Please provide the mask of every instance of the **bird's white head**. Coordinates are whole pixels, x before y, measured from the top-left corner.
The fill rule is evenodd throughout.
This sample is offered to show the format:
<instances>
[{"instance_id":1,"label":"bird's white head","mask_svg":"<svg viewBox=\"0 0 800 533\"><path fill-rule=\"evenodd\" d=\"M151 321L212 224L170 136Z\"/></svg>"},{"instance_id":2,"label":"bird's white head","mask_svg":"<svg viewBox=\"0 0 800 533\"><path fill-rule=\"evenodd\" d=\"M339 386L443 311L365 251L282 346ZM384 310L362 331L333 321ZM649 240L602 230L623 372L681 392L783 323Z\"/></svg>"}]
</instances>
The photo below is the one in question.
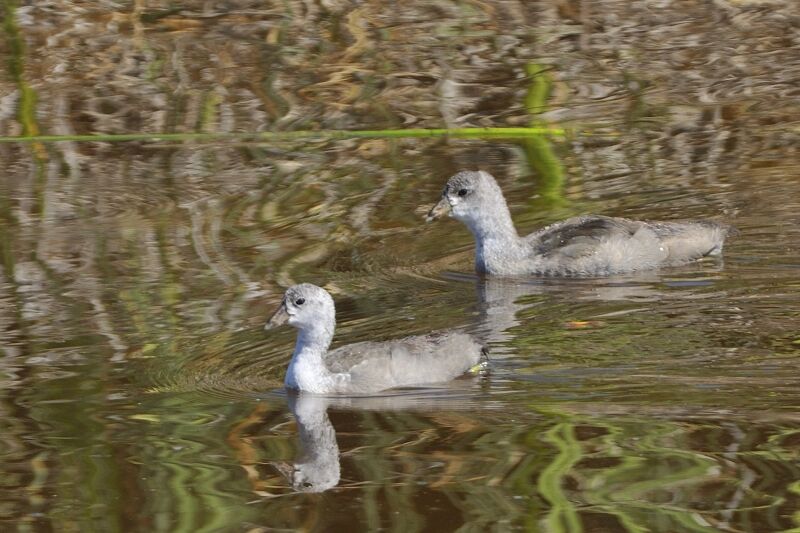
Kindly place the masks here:
<instances>
[{"instance_id":1,"label":"bird's white head","mask_svg":"<svg viewBox=\"0 0 800 533\"><path fill-rule=\"evenodd\" d=\"M287 323L300 330L308 330L316 328L322 325L328 325L335 322L335 307L333 299L327 291L313 284L303 283L291 287L286 290L284 297L280 306L266 324L265 329L271 329Z\"/></svg>"},{"instance_id":2,"label":"bird's white head","mask_svg":"<svg viewBox=\"0 0 800 533\"><path fill-rule=\"evenodd\" d=\"M426 220L431 221L441 217L446 213L469 226L473 230L477 229L484 225L484 221L489 221L499 215L506 219L508 210L502 191L492 175L484 171L462 171L449 178L443 190L440 201L429 212Z\"/></svg>"}]
</instances>

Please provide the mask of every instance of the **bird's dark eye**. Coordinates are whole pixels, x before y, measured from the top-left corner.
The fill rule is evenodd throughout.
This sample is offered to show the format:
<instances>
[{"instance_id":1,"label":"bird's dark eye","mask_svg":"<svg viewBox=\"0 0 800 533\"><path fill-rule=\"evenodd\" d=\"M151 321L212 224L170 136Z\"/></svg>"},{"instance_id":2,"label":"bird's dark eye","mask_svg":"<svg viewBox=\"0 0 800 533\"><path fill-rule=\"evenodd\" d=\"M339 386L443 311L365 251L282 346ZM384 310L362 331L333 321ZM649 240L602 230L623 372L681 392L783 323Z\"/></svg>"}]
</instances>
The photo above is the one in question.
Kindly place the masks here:
<instances>
[{"instance_id":1,"label":"bird's dark eye","mask_svg":"<svg viewBox=\"0 0 800 533\"><path fill-rule=\"evenodd\" d=\"M294 303L299 306L304 304L305 303L305 299L303 298L297 298Z\"/></svg>"},{"instance_id":2,"label":"bird's dark eye","mask_svg":"<svg viewBox=\"0 0 800 533\"><path fill-rule=\"evenodd\" d=\"M302 486L305 488L309 488L313 486L312 483L308 482L303 482Z\"/></svg>"},{"instance_id":3,"label":"bird's dark eye","mask_svg":"<svg viewBox=\"0 0 800 533\"><path fill-rule=\"evenodd\" d=\"M457 192L458 196L463 197L467 195L469 191L467 189L463 188Z\"/></svg>"}]
</instances>

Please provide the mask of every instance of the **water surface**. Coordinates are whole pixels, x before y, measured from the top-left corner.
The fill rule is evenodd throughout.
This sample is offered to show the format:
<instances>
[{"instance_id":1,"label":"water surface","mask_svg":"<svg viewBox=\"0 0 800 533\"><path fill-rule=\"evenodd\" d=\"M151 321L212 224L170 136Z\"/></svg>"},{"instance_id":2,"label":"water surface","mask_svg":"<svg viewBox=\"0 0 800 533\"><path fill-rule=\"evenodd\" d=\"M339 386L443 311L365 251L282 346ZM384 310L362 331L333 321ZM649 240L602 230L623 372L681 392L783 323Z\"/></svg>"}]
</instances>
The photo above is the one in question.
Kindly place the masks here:
<instances>
[{"instance_id":1,"label":"water surface","mask_svg":"<svg viewBox=\"0 0 800 533\"><path fill-rule=\"evenodd\" d=\"M180 9L160 3L2 3L6 16L0 52L9 62L0 84L0 130L9 135L151 132L235 132L340 129L552 125L569 129L567 137L524 140L388 139L259 143L0 143L0 529L9 531L526 530L559 531L782 531L800 528L800 387L797 371L800 304L800 92L800 14L793 2L704 2L417 2L390 11L381 3L182 2ZM480 280L472 274L472 238L456 221L422 222L448 176L464 168L482 168L498 176L521 234L558 219L587 212L652 219L718 218L740 228L721 259L638 275L579 280ZM357 399L293 398L281 386L295 332L261 330L287 285L303 281L322 284L335 295L338 315L337 344L456 328L476 334L492 348L491 372L444 385ZM530 107L539 89L547 94L544 106Z\"/></svg>"}]
</instances>

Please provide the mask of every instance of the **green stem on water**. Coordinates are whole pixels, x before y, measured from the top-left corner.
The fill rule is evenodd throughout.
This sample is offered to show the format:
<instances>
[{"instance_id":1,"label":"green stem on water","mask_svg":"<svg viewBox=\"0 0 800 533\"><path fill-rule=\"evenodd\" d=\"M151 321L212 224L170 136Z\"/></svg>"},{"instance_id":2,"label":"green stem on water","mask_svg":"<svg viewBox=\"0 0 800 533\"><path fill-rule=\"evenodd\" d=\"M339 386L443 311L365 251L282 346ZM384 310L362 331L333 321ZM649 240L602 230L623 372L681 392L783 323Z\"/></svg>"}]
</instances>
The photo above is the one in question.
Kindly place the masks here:
<instances>
[{"instance_id":1,"label":"green stem on water","mask_svg":"<svg viewBox=\"0 0 800 533\"><path fill-rule=\"evenodd\" d=\"M567 132L563 128L540 127L509 127L507 128L468 128L446 129L362 130L335 130L235 133L149 133L68 135L4 136L0 137L0 143L66 142L115 142L138 141L223 141L227 140L250 141L330 140L364 138L408 138L431 137L480 138L528 138L548 135L557 136L565 136Z\"/></svg>"}]
</instances>

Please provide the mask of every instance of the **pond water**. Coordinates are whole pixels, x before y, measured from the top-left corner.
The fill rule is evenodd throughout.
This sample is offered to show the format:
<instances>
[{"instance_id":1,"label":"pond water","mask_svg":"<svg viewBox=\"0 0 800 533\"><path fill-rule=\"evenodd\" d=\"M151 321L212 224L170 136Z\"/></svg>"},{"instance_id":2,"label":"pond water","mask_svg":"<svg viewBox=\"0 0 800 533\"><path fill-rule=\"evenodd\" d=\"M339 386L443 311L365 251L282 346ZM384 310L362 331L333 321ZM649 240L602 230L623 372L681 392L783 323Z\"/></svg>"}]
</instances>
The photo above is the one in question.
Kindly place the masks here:
<instances>
[{"instance_id":1,"label":"pond water","mask_svg":"<svg viewBox=\"0 0 800 533\"><path fill-rule=\"evenodd\" d=\"M796 2L740 0L413 2L389 9L381 2L181 2L4 2L0 50L6 70L0 80L0 130L4 135L492 127L543 125L567 128L566 136L517 139L298 139L282 142L0 142L0 531L507 531L784 531L800 529L800 94L800 9ZM456 221L423 222L448 176L477 167L498 177L521 233L582 212L653 219L716 218L738 226L721 259L641 274L599 279L478 279L473 273L473 237ZM302 281L324 285L338 305L335 345L454 328L474 333L492 348L488 373L429 388L394 391L368 398L321 398L287 395L281 385L296 333L261 329L288 285Z\"/></svg>"}]
</instances>

